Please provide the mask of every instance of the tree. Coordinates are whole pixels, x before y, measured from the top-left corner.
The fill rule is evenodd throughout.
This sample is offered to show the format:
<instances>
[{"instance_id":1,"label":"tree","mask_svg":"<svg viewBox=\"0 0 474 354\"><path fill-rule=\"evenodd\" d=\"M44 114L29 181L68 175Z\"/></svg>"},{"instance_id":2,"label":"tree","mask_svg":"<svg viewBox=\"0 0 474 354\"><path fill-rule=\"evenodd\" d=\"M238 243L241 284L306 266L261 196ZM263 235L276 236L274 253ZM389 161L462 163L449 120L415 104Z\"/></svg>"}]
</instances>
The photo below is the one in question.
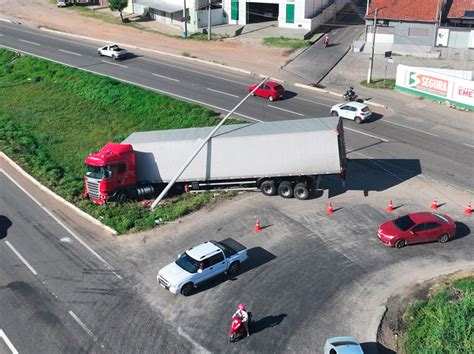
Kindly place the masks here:
<instances>
[{"instance_id":1,"label":"tree","mask_svg":"<svg viewBox=\"0 0 474 354\"><path fill-rule=\"evenodd\" d=\"M122 15L123 10L127 7L128 3L128 0L109 0L109 7L111 11L119 11L122 22L124 22L123 13Z\"/></svg>"}]
</instances>

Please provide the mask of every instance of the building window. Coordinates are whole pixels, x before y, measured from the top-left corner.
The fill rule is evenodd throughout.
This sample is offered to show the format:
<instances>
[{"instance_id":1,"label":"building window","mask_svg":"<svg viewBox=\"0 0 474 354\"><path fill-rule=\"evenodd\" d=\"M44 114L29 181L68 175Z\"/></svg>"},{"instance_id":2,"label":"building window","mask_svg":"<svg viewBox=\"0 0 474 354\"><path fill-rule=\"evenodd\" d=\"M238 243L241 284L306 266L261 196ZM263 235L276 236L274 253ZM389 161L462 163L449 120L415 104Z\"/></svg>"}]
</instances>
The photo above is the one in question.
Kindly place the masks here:
<instances>
[{"instance_id":1,"label":"building window","mask_svg":"<svg viewBox=\"0 0 474 354\"><path fill-rule=\"evenodd\" d=\"M237 0L232 0L231 3L231 20L238 20L239 18L239 1Z\"/></svg>"},{"instance_id":2,"label":"building window","mask_svg":"<svg viewBox=\"0 0 474 354\"><path fill-rule=\"evenodd\" d=\"M410 37L429 37L430 33L430 30L426 28L409 28L408 35Z\"/></svg>"}]
</instances>

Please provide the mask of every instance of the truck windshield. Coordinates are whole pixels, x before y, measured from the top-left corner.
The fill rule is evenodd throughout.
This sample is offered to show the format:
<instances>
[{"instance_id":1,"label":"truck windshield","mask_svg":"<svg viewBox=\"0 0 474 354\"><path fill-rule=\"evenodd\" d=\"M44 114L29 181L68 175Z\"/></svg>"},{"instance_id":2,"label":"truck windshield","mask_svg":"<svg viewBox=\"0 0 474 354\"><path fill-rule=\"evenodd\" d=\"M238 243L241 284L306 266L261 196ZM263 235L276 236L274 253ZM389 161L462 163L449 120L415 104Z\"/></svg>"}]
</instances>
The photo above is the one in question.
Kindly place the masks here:
<instances>
[{"instance_id":1,"label":"truck windshield","mask_svg":"<svg viewBox=\"0 0 474 354\"><path fill-rule=\"evenodd\" d=\"M185 252L183 252L175 262L177 265L186 271L190 273L196 273L197 271L199 262L191 257Z\"/></svg>"},{"instance_id":2,"label":"truck windshield","mask_svg":"<svg viewBox=\"0 0 474 354\"><path fill-rule=\"evenodd\" d=\"M86 165L86 176L89 177L100 179L105 178L106 176L107 171L107 167L105 166L97 167L99 166Z\"/></svg>"}]
</instances>

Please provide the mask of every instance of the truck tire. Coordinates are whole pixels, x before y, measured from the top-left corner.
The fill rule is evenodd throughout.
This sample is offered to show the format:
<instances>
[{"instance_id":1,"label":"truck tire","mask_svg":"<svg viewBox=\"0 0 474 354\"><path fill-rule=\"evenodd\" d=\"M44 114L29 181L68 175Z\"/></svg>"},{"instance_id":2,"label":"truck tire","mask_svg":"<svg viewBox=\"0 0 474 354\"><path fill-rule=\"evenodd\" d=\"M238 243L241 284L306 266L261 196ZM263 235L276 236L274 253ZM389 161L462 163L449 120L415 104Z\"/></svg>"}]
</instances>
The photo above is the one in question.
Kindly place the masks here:
<instances>
[{"instance_id":1,"label":"truck tire","mask_svg":"<svg viewBox=\"0 0 474 354\"><path fill-rule=\"evenodd\" d=\"M240 267L240 263L237 261L235 262L233 262L229 267L227 273L229 275L233 275L237 273Z\"/></svg>"},{"instance_id":2,"label":"truck tire","mask_svg":"<svg viewBox=\"0 0 474 354\"><path fill-rule=\"evenodd\" d=\"M294 197L299 200L304 200L308 199L310 192L309 194L309 190L306 184L304 183L297 183L295 187L294 188Z\"/></svg>"},{"instance_id":3,"label":"truck tire","mask_svg":"<svg viewBox=\"0 0 474 354\"><path fill-rule=\"evenodd\" d=\"M281 197L286 198L292 198L294 193L293 190L292 184L288 181L284 181L280 183L278 187L278 193Z\"/></svg>"},{"instance_id":4,"label":"truck tire","mask_svg":"<svg viewBox=\"0 0 474 354\"><path fill-rule=\"evenodd\" d=\"M194 289L194 287L192 283L188 283L184 285L181 290L181 294L184 296L188 296L191 295Z\"/></svg>"},{"instance_id":5,"label":"truck tire","mask_svg":"<svg viewBox=\"0 0 474 354\"><path fill-rule=\"evenodd\" d=\"M277 190L276 184L275 181L271 180L265 180L260 186L261 193L267 196L272 196L276 194Z\"/></svg>"},{"instance_id":6,"label":"truck tire","mask_svg":"<svg viewBox=\"0 0 474 354\"><path fill-rule=\"evenodd\" d=\"M128 198L128 196L126 192L125 191L121 191L119 192L118 192L116 197L115 198L116 202L121 204L127 202Z\"/></svg>"}]
</instances>

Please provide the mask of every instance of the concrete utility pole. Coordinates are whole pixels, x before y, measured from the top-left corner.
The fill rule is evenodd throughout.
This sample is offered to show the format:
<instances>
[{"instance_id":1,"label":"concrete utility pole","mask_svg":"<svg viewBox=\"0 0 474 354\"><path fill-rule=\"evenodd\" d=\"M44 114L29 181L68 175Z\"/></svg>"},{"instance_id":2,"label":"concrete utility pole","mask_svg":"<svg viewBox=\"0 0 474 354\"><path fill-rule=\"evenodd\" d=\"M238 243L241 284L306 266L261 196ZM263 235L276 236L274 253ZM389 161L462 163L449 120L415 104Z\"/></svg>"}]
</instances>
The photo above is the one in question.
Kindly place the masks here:
<instances>
[{"instance_id":1,"label":"concrete utility pole","mask_svg":"<svg viewBox=\"0 0 474 354\"><path fill-rule=\"evenodd\" d=\"M378 8L375 9L375 10L373 22L373 35L372 42L371 55L369 65L368 75L367 79L367 83L370 84L372 79L373 64L374 56L375 44L375 40L377 24L377 18Z\"/></svg>"},{"instance_id":2,"label":"concrete utility pole","mask_svg":"<svg viewBox=\"0 0 474 354\"><path fill-rule=\"evenodd\" d=\"M208 39L210 42L211 38L211 0L209 0L208 5Z\"/></svg>"},{"instance_id":3,"label":"concrete utility pole","mask_svg":"<svg viewBox=\"0 0 474 354\"><path fill-rule=\"evenodd\" d=\"M187 17L186 4L186 0L182 0L184 1L183 10L184 26L184 38L187 38Z\"/></svg>"},{"instance_id":4,"label":"concrete utility pole","mask_svg":"<svg viewBox=\"0 0 474 354\"><path fill-rule=\"evenodd\" d=\"M270 77L267 76L246 96L226 115L212 131L193 154L186 162L183 166L179 171L167 185L150 207L151 210L153 211L160 201L162 200L178 179L199 153L202 149L225 122L252 94Z\"/></svg>"}]
</instances>

